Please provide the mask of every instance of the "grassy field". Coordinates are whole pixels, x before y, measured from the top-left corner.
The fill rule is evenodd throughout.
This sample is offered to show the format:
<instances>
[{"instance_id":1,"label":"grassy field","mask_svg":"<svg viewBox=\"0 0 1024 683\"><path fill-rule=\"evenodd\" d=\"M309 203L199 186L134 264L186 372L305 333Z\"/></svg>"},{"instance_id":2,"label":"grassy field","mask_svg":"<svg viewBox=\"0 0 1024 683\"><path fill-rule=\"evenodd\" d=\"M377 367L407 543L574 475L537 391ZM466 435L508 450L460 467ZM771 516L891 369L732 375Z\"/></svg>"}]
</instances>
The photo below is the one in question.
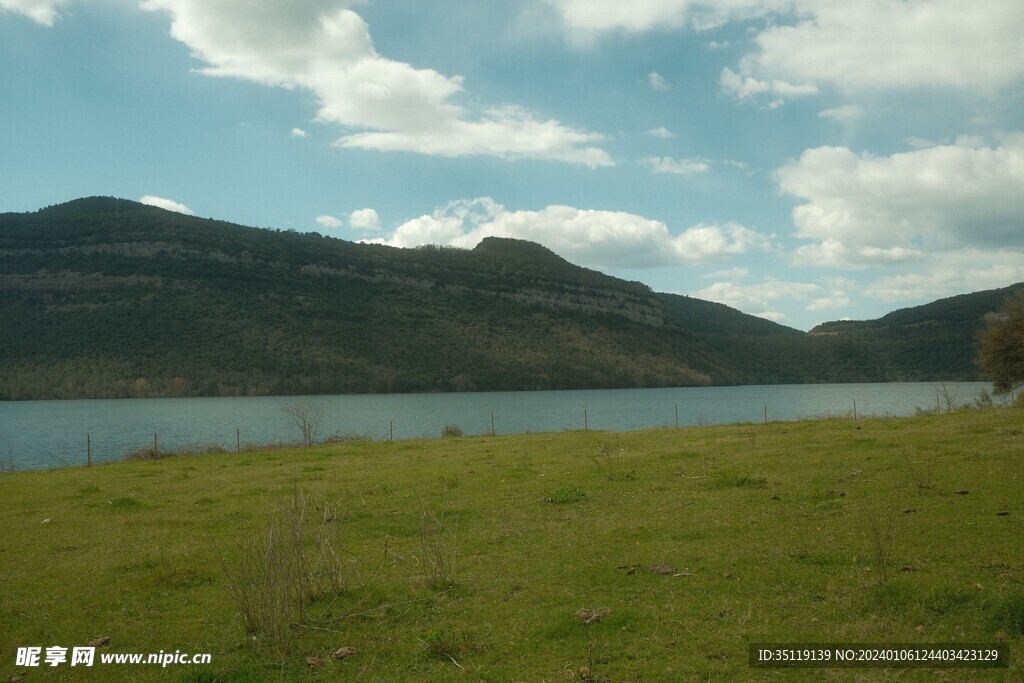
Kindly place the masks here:
<instances>
[{"instance_id":1,"label":"grassy field","mask_svg":"<svg viewBox=\"0 0 1024 683\"><path fill-rule=\"evenodd\" d=\"M357 442L302 449L186 457L0 475L0 680L393 681L1023 680L1024 670L1024 410L994 408L903 419L841 419L622 433L583 432L394 442ZM1009 670L750 669L747 643L758 642L1000 642L1010 646ZM110 638L96 653L211 653L210 665L109 665L16 667L18 647L82 646L96 638Z\"/></svg>"}]
</instances>

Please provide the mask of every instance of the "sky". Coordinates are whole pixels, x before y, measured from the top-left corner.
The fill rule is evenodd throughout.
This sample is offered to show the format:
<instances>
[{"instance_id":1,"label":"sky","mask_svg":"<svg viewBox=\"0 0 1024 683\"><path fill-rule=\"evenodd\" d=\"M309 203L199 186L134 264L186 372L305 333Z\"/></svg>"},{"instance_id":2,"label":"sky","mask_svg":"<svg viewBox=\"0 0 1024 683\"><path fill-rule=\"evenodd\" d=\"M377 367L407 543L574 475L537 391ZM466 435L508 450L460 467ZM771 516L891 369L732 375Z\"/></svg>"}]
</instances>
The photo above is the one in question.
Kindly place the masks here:
<instances>
[{"instance_id":1,"label":"sky","mask_svg":"<svg viewBox=\"0 0 1024 683\"><path fill-rule=\"evenodd\" d=\"M83 196L119 196L203 217L405 247L431 243L470 248L488 235L532 239L574 263L666 291L712 300L802 330L837 319L874 319L896 309L1024 280L1024 4L1018 0L522 0L288 0L0 0L0 212L32 211Z\"/></svg>"}]
</instances>

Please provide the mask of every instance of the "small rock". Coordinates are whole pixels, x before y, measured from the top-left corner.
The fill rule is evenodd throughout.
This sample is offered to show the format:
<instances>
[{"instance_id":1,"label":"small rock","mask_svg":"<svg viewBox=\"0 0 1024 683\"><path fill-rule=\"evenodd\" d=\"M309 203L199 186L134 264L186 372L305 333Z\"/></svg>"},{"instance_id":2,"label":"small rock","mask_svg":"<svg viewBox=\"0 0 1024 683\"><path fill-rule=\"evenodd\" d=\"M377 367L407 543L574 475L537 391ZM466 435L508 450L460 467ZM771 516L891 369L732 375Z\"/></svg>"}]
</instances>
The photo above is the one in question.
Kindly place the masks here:
<instances>
[{"instance_id":1,"label":"small rock","mask_svg":"<svg viewBox=\"0 0 1024 683\"><path fill-rule=\"evenodd\" d=\"M46 519L42 520L40 524L43 525L49 524L51 521L51 519L49 518L44 518Z\"/></svg>"},{"instance_id":2,"label":"small rock","mask_svg":"<svg viewBox=\"0 0 1024 683\"><path fill-rule=\"evenodd\" d=\"M922 625L918 625L915 629L915 631L919 634L923 634L926 630L924 626Z\"/></svg>"},{"instance_id":3,"label":"small rock","mask_svg":"<svg viewBox=\"0 0 1024 683\"><path fill-rule=\"evenodd\" d=\"M323 659L313 656L307 656L305 659L306 664L311 668L319 668L323 667L325 663Z\"/></svg>"},{"instance_id":4,"label":"small rock","mask_svg":"<svg viewBox=\"0 0 1024 683\"><path fill-rule=\"evenodd\" d=\"M332 657L337 660L347 658L357 654L357 650L352 647L344 646L339 648L333 653L332 652Z\"/></svg>"},{"instance_id":5,"label":"small rock","mask_svg":"<svg viewBox=\"0 0 1024 683\"><path fill-rule=\"evenodd\" d=\"M109 644L111 640L109 636L99 636L89 641L87 645L91 647L98 647L105 646Z\"/></svg>"},{"instance_id":6,"label":"small rock","mask_svg":"<svg viewBox=\"0 0 1024 683\"><path fill-rule=\"evenodd\" d=\"M670 575L675 573L675 569L672 565L665 563L655 564L650 566L649 569L652 573L663 575Z\"/></svg>"}]
</instances>

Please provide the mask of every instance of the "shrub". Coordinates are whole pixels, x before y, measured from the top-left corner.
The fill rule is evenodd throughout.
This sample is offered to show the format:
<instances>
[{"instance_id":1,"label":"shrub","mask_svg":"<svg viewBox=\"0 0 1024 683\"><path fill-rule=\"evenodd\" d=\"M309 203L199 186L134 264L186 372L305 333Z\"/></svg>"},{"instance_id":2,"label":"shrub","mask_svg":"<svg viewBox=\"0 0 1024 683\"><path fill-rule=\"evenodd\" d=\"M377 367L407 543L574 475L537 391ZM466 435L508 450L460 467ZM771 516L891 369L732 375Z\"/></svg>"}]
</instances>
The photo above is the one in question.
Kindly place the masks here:
<instances>
[{"instance_id":1,"label":"shrub","mask_svg":"<svg viewBox=\"0 0 1024 683\"><path fill-rule=\"evenodd\" d=\"M449 438L462 437L464 434L461 428L456 424L446 424L442 431L442 438Z\"/></svg>"},{"instance_id":2,"label":"shrub","mask_svg":"<svg viewBox=\"0 0 1024 683\"><path fill-rule=\"evenodd\" d=\"M323 501L314 500L304 493L297 491L271 508L265 531L244 538L238 542L238 560L230 565L218 551L218 558L228 581L228 587L239 611L245 633L256 642L262 641L281 654L287 652L292 625L304 623L306 606L320 597L339 594L347 589L349 582L349 565L345 560L340 541L335 507Z\"/></svg>"}]
</instances>

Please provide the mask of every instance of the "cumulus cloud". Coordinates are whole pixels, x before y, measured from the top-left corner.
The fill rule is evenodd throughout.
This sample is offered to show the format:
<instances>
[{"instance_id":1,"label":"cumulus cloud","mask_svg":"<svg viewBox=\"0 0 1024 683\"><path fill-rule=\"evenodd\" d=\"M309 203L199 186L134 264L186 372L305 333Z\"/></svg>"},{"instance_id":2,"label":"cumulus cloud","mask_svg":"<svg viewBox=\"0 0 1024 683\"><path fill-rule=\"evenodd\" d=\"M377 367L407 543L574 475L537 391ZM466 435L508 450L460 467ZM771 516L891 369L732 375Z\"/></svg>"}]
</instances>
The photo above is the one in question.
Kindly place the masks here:
<instances>
[{"instance_id":1,"label":"cumulus cloud","mask_svg":"<svg viewBox=\"0 0 1024 683\"><path fill-rule=\"evenodd\" d=\"M199 71L212 76L237 78L271 86L305 90L313 93L319 103L318 120L352 131L337 139L337 146L446 156L489 155L510 158L549 159L592 167L613 165L612 157L595 145L602 136L570 127L552 119L544 120L517 106L501 106L469 111L455 101L465 90L462 76L450 76L383 57L375 50L367 22L350 8L356 0L300 0L284 3L273 0L252 0L243 4L232 0L142 0L143 9L167 12L171 17L171 35L191 48L195 57L207 65Z\"/></svg>"},{"instance_id":2,"label":"cumulus cloud","mask_svg":"<svg viewBox=\"0 0 1024 683\"><path fill-rule=\"evenodd\" d=\"M656 91L666 91L671 90L671 87L664 77L655 71L651 71L648 75L648 81L652 89Z\"/></svg>"},{"instance_id":3,"label":"cumulus cloud","mask_svg":"<svg viewBox=\"0 0 1024 683\"><path fill-rule=\"evenodd\" d=\"M335 230L343 226L343 222L335 216L324 214L325 215L320 215L315 219L317 224L329 230Z\"/></svg>"},{"instance_id":4,"label":"cumulus cloud","mask_svg":"<svg viewBox=\"0 0 1024 683\"><path fill-rule=\"evenodd\" d=\"M690 293L694 297L717 302L777 322L782 322L787 319L787 315L775 309L780 302L803 301L813 298L819 298L827 291L821 286L816 284L784 281L768 278L758 283L747 283L731 281L720 281Z\"/></svg>"},{"instance_id":5,"label":"cumulus cloud","mask_svg":"<svg viewBox=\"0 0 1024 683\"><path fill-rule=\"evenodd\" d=\"M775 11L784 11L793 4L792 0L633 0L629 3L618 0L546 0L559 16L571 39L578 43L589 44L601 36L610 32L632 34L659 29L668 29L688 25L700 30L721 26L729 21L749 19Z\"/></svg>"},{"instance_id":6,"label":"cumulus cloud","mask_svg":"<svg viewBox=\"0 0 1024 683\"><path fill-rule=\"evenodd\" d=\"M727 67L722 70L720 78L721 87L741 100L749 100L761 95L767 95L779 98L771 101L768 107L775 108L781 105L785 98L791 98L797 96L814 94L818 92L818 88L812 84L796 85L782 79L766 80L759 80L751 76L738 73Z\"/></svg>"},{"instance_id":7,"label":"cumulus cloud","mask_svg":"<svg viewBox=\"0 0 1024 683\"><path fill-rule=\"evenodd\" d=\"M665 223L630 213L581 209L569 206L552 205L538 211L510 211L489 197L472 200L452 202L448 206L400 225L390 237L370 241L401 247L411 247L432 243L471 248L487 236L510 237L537 242L575 263L596 268L641 268L672 264L708 262L751 251L769 249L770 238L736 223L720 225L696 225L674 236Z\"/></svg>"},{"instance_id":8,"label":"cumulus cloud","mask_svg":"<svg viewBox=\"0 0 1024 683\"><path fill-rule=\"evenodd\" d=\"M995 249L969 248L934 254L920 267L911 272L886 275L871 280L862 288L866 295L887 303L911 301L926 301L967 292L1004 287L1009 283L1024 280L1024 252Z\"/></svg>"},{"instance_id":9,"label":"cumulus cloud","mask_svg":"<svg viewBox=\"0 0 1024 683\"><path fill-rule=\"evenodd\" d=\"M151 195L146 195L139 199L140 203L187 215L194 215L194 211L184 204L173 200Z\"/></svg>"},{"instance_id":10,"label":"cumulus cloud","mask_svg":"<svg viewBox=\"0 0 1024 683\"><path fill-rule=\"evenodd\" d=\"M925 253L970 247L1024 250L1024 205L1020 200L1020 188L1024 186L1024 133L1006 137L993 147L976 138L962 138L953 144L882 156L858 154L845 147L821 147L808 150L776 171L780 190L806 200L792 211L798 237L815 242L800 249L797 254L803 261L838 266L904 262L921 258Z\"/></svg>"},{"instance_id":11,"label":"cumulus cloud","mask_svg":"<svg viewBox=\"0 0 1024 683\"><path fill-rule=\"evenodd\" d=\"M687 27L700 30L757 18L766 19L764 28L755 31L752 50L733 68L722 70L721 86L743 101L764 95L777 106L782 100L815 92L829 85L847 93L899 88L950 87L985 93L1002 88L1024 77L1024 60L1020 59L1020 36L1024 34L1024 5L1017 0L990 0L968 4L960 0L864 0L856 3L826 2L819 0L639 0L627 3L616 0L545 0L555 10L572 41L588 45L607 33L630 34Z\"/></svg>"},{"instance_id":12,"label":"cumulus cloud","mask_svg":"<svg viewBox=\"0 0 1024 683\"><path fill-rule=\"evenodd\" d=\"M349 217L349 224L354 228L369 231L376 231L381 229L381 221L377 212L371 208L364 208L351 213Z\"/></svg>"},{"instance_id":13,"label":"cumulus cloud","mask_svg":"<svg viewBox=\"0 0 1024 683\"><path fill-rule=\"evenodd\" d=\"M676 159L669 157L649 157L641 159L641 163L649 168L656 173L665 173L682 175L707 172L711 166L707 161L700 159Z\"/></svg>"},{"instance_id":14,"label":"cumulus cloud","mask_svg":"<svg viewBox=\"0 0 1024 683\"><path fill-rule=\"evenodd\" d=\"M1024 76L1024 62L1020 58L1020 37L1024 32L1024 6L1017 0L996 0L967 4L959 0L867 0L853 4L797 0L794 4L796 23L771 23L755 37L756 49L739 60L738 71L723 71L722 86L742 98L757 95L766 84L787 83L798 89L792 93L775 92L784 98L828 85L848 93L887 89L929 87L949 87L987 93L1011 84Z\"/></svg>"},{"instance_id":15,"label":"cumulus cloud","mask_svg":"<svg viewBox=\"0 0 1024 683\"><path fill-rule=\"evenodd\" d=\"M664 127L658 127L645 131L644 134L650 137L665 139L671 139L677 137L675 133Z\"/></svg>"},{"instance_id":16,"label":"cumulus cloud","mask_svg":"<svg viewBox=\"0 0 1024 683\"><path fill-rule=\"evenodd\" d=\"M292 137L302 138L306 138L308 134L305 130L295 127L297 128L292 128L290 133Z\"/></svg>"},{"instance_id":17,"label":"cumulus cloud","mask_svg":"<svg viewBox=\"0 0 1024 683\"><path fill-rule=\"evenodd\" d=\"M59 16L59 8L67 0L0 0L0 12L5 11L21 14L43 25L52 26Z\"/></svg>"}]
</instances>

